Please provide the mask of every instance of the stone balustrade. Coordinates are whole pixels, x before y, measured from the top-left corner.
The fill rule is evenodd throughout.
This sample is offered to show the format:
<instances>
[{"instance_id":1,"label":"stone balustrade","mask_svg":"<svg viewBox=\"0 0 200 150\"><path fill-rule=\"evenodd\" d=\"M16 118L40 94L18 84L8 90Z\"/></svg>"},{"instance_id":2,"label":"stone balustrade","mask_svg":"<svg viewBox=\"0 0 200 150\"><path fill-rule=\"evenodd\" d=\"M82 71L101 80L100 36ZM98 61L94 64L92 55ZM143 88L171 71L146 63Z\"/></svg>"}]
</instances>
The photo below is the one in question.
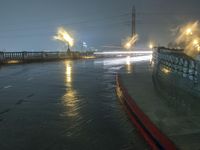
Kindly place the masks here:
<instances>
[{"instance_id":1,"label":"stone balustrade","mask_svg":"<svg viewBox=\"0 0 200 150\"><path fill-rule=\"evenodd\" d=\"M6 64L10 62L16 61L21 62L25 62L40 61L44 61L60 59L72 58L74 59L82 57L80 56L82 55L78 52L71 52L70 55L65 52L28 52L24 51L22 52L0 52L0 64Z\"/></svg>"},{"instance_id":2,"label":"stone balustrade","mask_svg":"<svg viewBox=\"0 0 200 150\"><path fill-rule=\"evenodd\" d=\"M165 83L169 83L184 89L184 90L189 91L191 91L198 90L194 92L196 93L200 93L200 62L184 54L182 50L178 50L163 48L164 47L159 47L154 50L152 60L153 64L153 76L157 78L160 82L165 81ZM173 83L171 83L172 81L173 79Z\"/></svg>"}]
</instances>

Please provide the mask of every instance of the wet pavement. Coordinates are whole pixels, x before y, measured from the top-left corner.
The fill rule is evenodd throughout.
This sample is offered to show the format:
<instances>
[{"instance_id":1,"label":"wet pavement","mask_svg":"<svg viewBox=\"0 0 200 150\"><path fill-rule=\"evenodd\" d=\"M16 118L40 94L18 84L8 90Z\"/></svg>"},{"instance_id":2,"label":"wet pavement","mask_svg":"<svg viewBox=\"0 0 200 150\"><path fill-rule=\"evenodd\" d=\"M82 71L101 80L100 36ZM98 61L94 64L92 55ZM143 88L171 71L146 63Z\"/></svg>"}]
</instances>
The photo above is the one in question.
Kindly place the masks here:
<instances>
[{"instance_id":1,"label":"wet pavement","mask_svg":"<svg viewBox=\"0 0 200 150\"><path fill-rule=\"evenodd\" d=\"M121 70L121 77L123 84L126 88L131 96L142 110L159 129L170 139L174 142L178 149L189 150L200 150L200 142L199 144L200 138L200 106L199 99L196 99L185 93L185 96L179 96L174 97L171 95L162 95L155 87L153 83L152 76L152 68L147 61L143 63L136 63L130 66L130 72L126 72L126 68Z\"/></svg>"},{"instance_id":2,"label":"wet pavement","mask_svg":"<svg viewBox=\"0 0 200 150\"><path fill-rule=\"evenodd\" d=\"M122 58L118 59L93 60L67 61L27 64L7 66L0 68L0 149L3 150L61 150L78 150L82 149L89 150L128 150L135 149L141 150L148 149L147 145L135 128L130 122L115 94L115 73L127 63Z\"/></svg>"}]
</instances>

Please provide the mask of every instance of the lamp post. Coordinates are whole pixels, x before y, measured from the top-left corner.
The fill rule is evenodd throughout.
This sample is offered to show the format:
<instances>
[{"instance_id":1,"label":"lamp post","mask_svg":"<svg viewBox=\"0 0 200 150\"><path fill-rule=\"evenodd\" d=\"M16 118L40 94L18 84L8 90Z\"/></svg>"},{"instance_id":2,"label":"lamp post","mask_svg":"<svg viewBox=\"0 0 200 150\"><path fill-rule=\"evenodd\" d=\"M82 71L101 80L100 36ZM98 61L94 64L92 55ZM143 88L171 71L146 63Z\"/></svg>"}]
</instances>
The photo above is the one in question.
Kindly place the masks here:
<instances>
[{"instance_id":1,"label":"lamp post","mask_svg":"<svg viewBox=\"0 0 200 150\"><path fill-rule=\"evenodd\" d=\"M67 43L67 57L72 57L71 50L70 51L70 46L69 42L65 42Z\"/></svg>"},{"instance_id":2,"label":"lamp post","mask_svg":"<svg viewBox=\"0 0 200 150\"><path fill-rule=\"evenodd\" d=\"M68 41L67 44L67 53L68 53L72 52L70 50L70 46Z\"/></svg>"},{"instance_id":3,"label":"lamp post","mask_svg":"<svg viewBox=\"0 0 200 150\"><path fill-rule=\"evenodd\" d=\"M56 37L55 35L54 38L56 40L57 40L61 41L65 43L66 46L67 44L67 54L71 55L70 46L73 46L74 42L74 40L69 34L63 27L59 27L57 33Z\"/></svg>"}]
</instances>

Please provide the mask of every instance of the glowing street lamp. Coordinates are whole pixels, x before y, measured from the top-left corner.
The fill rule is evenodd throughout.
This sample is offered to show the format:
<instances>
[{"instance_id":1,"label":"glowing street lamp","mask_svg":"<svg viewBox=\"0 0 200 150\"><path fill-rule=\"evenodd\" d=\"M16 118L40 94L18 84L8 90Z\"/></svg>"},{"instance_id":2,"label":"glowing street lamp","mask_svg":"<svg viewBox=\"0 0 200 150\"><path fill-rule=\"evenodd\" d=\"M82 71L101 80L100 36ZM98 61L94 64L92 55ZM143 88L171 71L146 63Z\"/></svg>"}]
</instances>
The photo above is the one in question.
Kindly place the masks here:
<instances>
[{"instance_id":1,"label":"glowing street lamp","mask_svg":"<svg viewBox=\"0 0 200 150\"><path fill-rule=\"evenodd\" d=\"M129 50L132 46L133 48L135 44L138 39L138 35L136 34L132 37L130 37L126 40L128 41L124 44L124 48L128 49Z\"/></svg>"},{"instance_id":2,"label":"glowing street lamp","mask_svg":"<svg viewBox=\"0 0 200 150\"><path fill-rule=\"evenodd\" d=\"M193 46L198 50L196 51L200 52L200 45L198 39L194 39L193 42Z\"/></svg>"},{"instance_id":3,"label":"glowing street lamp","mask_svg":"<svg viewBox=\"0 0 200 150\"><path fill-rule=\"evenodd\" d=\"M186 35L192 35L193 33L191 28L187 28L186 31Z\"/></svg>"},{"instance_id":4,"label":"glowing street lamp","mask_svg":"<svg viewBox=\"0 0 200 150\"><path fill-rule=\"evenodd\" d=\"M131 47L131 43L129 42L128 41L125 45L126 50L127 49L130 49Z\"/></svg>"},{"instance_id":5,"label":"glowing street lamp","mask_svg":"<svg viewBox=\"0 0 200 150\"><path fill-rule=\"evenodd\" d=\"M193 44L194 46L198 45L198 40L196 39L193 40Z\"/></svg>"},{"instance_id":6,"label":"glowing street lamp","mask_svg":"<svg viewBox=\"0 0 200 150\"><path fill-rule=\"evenodd\" d=\"M70 35L63 27L59 27L57 33L57 35L53 37L55 40L58 40L65 43L68 47L68 51L70 51L70 45L72 47L74 44L74 40Z\"/></svg>"},{"instance_id":7,"label":"glowing street lamp","mask_svg":"<svg viewBox=\"0 0 200 150\"><path fill-rule=\"evenodd\" d=\"M151 43L149 43L149 49L153 49L154 45Z\"/></svg>"}]
</instances>

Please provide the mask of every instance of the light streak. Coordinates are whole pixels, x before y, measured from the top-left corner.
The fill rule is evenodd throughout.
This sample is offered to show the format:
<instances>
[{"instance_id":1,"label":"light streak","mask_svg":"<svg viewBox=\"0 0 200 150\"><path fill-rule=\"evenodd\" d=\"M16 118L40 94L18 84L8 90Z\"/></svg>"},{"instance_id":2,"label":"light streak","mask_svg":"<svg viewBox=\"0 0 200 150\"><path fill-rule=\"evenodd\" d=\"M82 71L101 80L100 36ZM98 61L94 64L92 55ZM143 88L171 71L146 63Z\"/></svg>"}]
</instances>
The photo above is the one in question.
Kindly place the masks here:
<instances>
[{"instance_id":1,"label":"light streak","mask_svg":"<svg viewBox=\"0 0 200 150\"><path fill-rule=\"evenodd\" d=\"M110 51L108 52L96 52L93 54L98 55L108 55L121 54L151 54L154 52L152 51Z\"/></svg>"},{"instance_id":2,"label":"light streak","mask_svg":"<svg viewBox=\"0 0 200 150\"><path fill-rule=\"evenodd\" d=\"M102 61L97 60L96 62L95 60L95 64L104 63L102 64L106 66L113 65L127 65L127 57L123 57L125 58L118 58L106 59ZM130 62L128 57L128 63L136 62L140 63L141 62L148 62L150 60L151 56L152 55L147 55L143 56L138 56L130 57Z\"/></svg>"},{"instance_id":3,"label":"light streak","mask_svg":"<svg viewBox=\"0 0 200 150\"><path fill-rule=\"evenodd\" d=\"M10 60L6 63L11 64L16 64L21 62L18 60Z\"/></svg>"}]
</instances>

